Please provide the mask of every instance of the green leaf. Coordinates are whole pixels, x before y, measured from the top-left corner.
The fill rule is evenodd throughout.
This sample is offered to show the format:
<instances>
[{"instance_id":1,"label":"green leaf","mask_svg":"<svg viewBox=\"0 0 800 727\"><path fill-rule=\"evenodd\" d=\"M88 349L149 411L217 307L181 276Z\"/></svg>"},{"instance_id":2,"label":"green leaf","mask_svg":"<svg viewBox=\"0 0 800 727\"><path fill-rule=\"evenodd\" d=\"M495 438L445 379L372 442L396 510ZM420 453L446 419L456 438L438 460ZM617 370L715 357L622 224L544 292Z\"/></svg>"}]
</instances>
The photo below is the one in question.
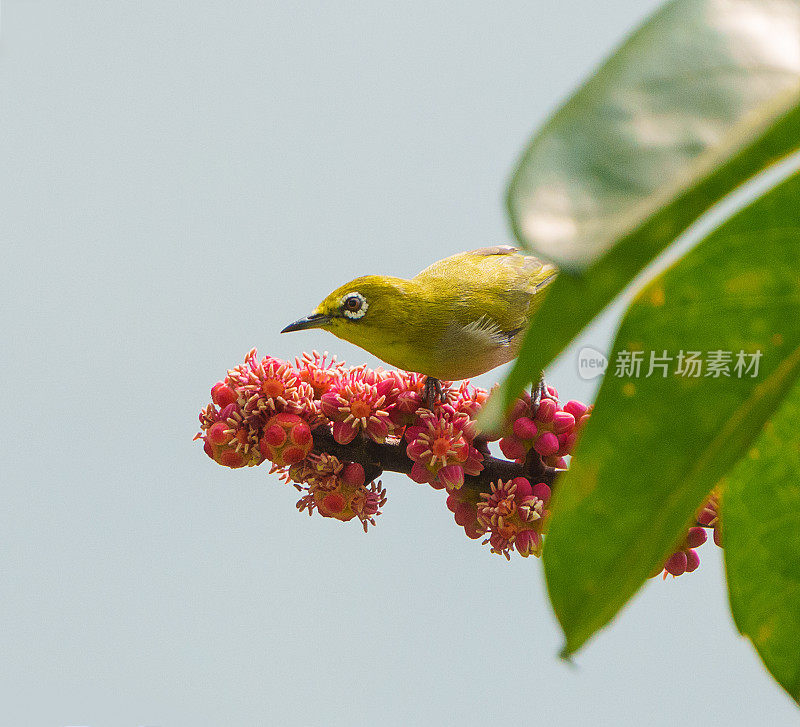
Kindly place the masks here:
<instances>
[{"instance_id":1,"label":"green leaf","mask_svg":"<svg viewBox=\"0 0 800 727\"><path fill-rule=\"evenodd\" d=\"M800 132L800 0L730 0L676 0L646 21L532 139L511 180L506 198L513 230L522 246L555 262L576 275L562 274L552 286L527 335L518 360L501 389L490 401L480 421L485 428L496 428L510 401L650 262L703 213L753 175L799 147Z\"/></svg>"},{"instance_id":2,"label":"green leaf","mask_svg":"<svg viewBox=\"0 0 800 727\"><path fill-rule=\"evenodd\" d=\"M511 180L507 200L515 232L522 245L571 271L583 270L619 242L762 135L767 128L797 104L800 91L800 4L795 0L729 0L673 0L645 22L555 115L532 140Z\"/></svg>"},{"instance_id":3,"label":"green leaf","mask_svg":"<svg viewBox=\"0 0 800 727\"><path fill-rule=\"evenodd\" d=\"M796 174L730 219L642 292L623 320L592 418L582 437L571 466L555 490L552 521L544 549L544 564L551 600L566 635L566 653L574 652L596 631L608 622L677 545L705 497L748 447L800 372L800 230L797 225L800 174ZM706 368L711 351L732 352L730 376L675 375L678 355L698 350ZM618 375L619 352L642 351L644 361L639 377ZM736 375L735 364L738 353L760 354L758 376ZM671 356L666 377L659 367L650 371L651 356L660 357Z\"/></svg>"},{"instance_id":4,"label":"green leaf","mask_svg":"<svg viewBox=\"0 0 800 727\"><path fill-rule=\"evenodd\" d=\"M795 386L788 398L769 421L749 452L732 471L725 488L722 506L726 566L732 612L739 631L750 639L770 672L796 702L800 703L800 438L797 431L800 418L800 386Z\"/></svg>"}]
</instances>

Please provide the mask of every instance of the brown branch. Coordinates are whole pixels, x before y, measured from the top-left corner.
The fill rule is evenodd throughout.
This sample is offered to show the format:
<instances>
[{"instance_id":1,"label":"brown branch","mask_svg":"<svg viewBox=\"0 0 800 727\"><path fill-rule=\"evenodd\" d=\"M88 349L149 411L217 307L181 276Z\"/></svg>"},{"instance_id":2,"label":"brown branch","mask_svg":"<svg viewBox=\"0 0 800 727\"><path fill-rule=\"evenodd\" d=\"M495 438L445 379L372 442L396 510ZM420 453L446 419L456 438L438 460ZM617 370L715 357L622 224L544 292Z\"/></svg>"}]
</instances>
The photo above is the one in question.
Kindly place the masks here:
<instances>
[{"instance_id":1,"label":"brown branch","mask_svg":"<svg viewBox=\"0 0 800 727\"><path fill-rule=\"evenodd\" d=\"M414 462L407 456L405 444L401 442L396 444L388 443L382 444L360 437L347 444L341 444L335 441L330 429L325 426L321 426L313 431L314 451L318 453L326 453L345 461L357 462L364 467L367 482L377 478L383 471L389 471L410 474ZM480 492L490 492L490 483L521 476L529 477L533 482L544 482L551 486L559 473L565 471L544 465L538 454L531 450L524 464L493 457L484 452L483 469L477 476L465 475L464 486Z\"/></svg>"}]
</instances>

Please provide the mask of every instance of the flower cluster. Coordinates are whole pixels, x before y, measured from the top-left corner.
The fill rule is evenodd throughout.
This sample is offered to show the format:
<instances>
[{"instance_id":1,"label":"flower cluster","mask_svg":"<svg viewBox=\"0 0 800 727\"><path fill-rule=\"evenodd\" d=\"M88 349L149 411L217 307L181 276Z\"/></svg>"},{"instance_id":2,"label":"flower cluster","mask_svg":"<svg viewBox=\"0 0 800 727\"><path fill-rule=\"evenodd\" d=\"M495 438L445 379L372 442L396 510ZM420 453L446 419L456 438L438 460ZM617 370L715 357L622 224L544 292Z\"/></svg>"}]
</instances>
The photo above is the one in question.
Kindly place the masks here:
<instances>
[{"instance_id":1,"label":"flower cluster","mask_svg":"<svg viewBox=\"0 0 800 727\"><path fill-rule=\"evenodd\" d=\"M425 375L401 371L372 370L364 366L349 368L327 355L304 354L292 364L270 356L259 358L254 350L211 389L211 402L200 412L200 439L209 458L231 469L271 462L271 470L301 493L297 509L342 521L357 520L366 532L386 503L386 491L376 478L384 468L407 473L412 480L446 492L446 506L470 539L482 539L492 553L509 558L513 551L524 557L541 554L549 513L550 487L556 470L564 469L591 411L591 407L574 400L561 405L556 389L547 386L542 398L523 393L512 406L498 447L511 462L490 457L488 442L494 438L477 432L475 419L490 393L465 381L458 386L445 381L433 401L427 400ZM700 561L697 550L707 539L707 530L712 530L714 543L721 545L718 493L713 493L697 513L696 522L656 574L677 576L696 570Z\"/></svg>"},{"instance_id":2,"label":"flower cluster","mask_svg":"<svg viewBox=\"0 0 800 727\"><path fill-rule=\"evenodd\" d=\"M699 525L713 530L713 540L716 545L722 547L722 538L721 521L719 515L719 493L714 491L700 510L697 517L697 521Z\"/></svg>"},{"instance_id":3,"label":"flower cluster","mask_svg":"<svg viewBox=\"0 0 800 727\"><path fill-rule=\"evenodd\" d=\"M297 509L343 521L358 520L366 531L386 502L386 492L375 478L387 467L408 473L412 480L446 492L447 506L470 539L484 538L492 553L508 556L514 551L525 557L541 553L551 487L535 478L549 467L563 467L590 409L574 400L562 407L553 388L540 403L527 394L516 402L499 448L516 463L491 458L486 435L478 436L475 419L490 393L465 381L458 385L440 381L440 392L429 402L425 376L416 373L346 366L327 355L304 354L292 363L269 356L259 358L254 350L211 389L211 403L200 413L200 438L207 454L219 464L233 468L271 463L271 470L301 493ZM496 476L516 470L531 476Z\"/></svg>"},{"instance_id":4,"label":"flower cluster","mask_svg":"<svg viewBox=\"0 0 800 727\"><path fill-rule=\"evenodd\" d=\"M566 467L565 456L571 454L581 430L588 418L592 408L578 401L569 401L563 406L559 403L557 390L547 386L546 395L538 402L526 393L515 402L510 414L511 430L500 441L500 448L505 456L516 461L523 461L531 450L535 451L547 465L562 468Z\"/></svg>"},{"instance_id":5,"label":"flower cluster","mask_svg":"<svg viewBox=\"0 0 800 727\"><path fill-rule=\"evenodd\" d=\"M278 460L272 459L278 465L285 464L283 456L297 456L297 451L303 450L303 457L311 450L310 430L321 422L322 418L312 386L301 379L298 371L287 363L269 356L259 360L253 349L246 357L243 364L229 371L225 379L215 384L211 390L212 402L200 414L201 433L197 437L203 439L205 452L219 464L233 468L259 465L274 453Z\"/></svg>"},{"instance_id":6,"label":"flower cluster","mask_svg":"<svg viewBox=\"0 0 800 727\"><path fill-rule=\"evenodd\" d=\"M306 511L311 515L315 510L325 517L330 517L345 522L358 517L366 533L369 524L375 525L374 517L380 514L380 508L386 503L386 494L380 482L365 483L365 472L363 466L355 462L343 463L333 456L324 454L310 454L304 461L290 467L284 478L294 483L298 490L305 493L296 505L300 511Z\"/></svg>"},{"instance_id":7,"label":"flower cluster","mask_svg":"<svg viewBox=\"0 0 800 727\"><path fill-rule=\"evenodd\" d=\"M668 575L678 576L695 571L699 567L700 559L696 549L707 541L706 527L713 529L713 539L716 545L721 546L720 521L718 515L719 498L717 493L713 493L700 509L696 518L698 525L690 527L685 537L676 550L667 559L662 569L658 569L651 577L655 577L662 572L665 579Z\"/></svg>"},{"instance_id":8,"label":"flower cluster","mask_svg":"<svg viewBox=\"0 0 800 727\"><path fill-rule=\"evenodd\" d=\"M285 413L273 415L266 423L263 432L259 440L259 449L262 456L279 466L290 465L301 462L310 452L313 445L313 441L310 427L304 420L297 415Z\"/></svg>"},{"instance_id":9,"label":"flower cluster","mask_svg":"<svg viewBox=\"0 0 800 727\"><path fill-rule=\"evenodd\" d=\"M266 460L272 463L272 469L305 493L298 503L300 509L345 521L358 518L365 528L374 521L385 501L385 492L378 483L366 482L362 465L313 452L313 429L332 424L338 441L350 441L361 432L383 442L390 430L385 410L380 408L387 402L385 394L396 389L394 379L387 385L382 382L389 377L380 372L370 372L363 367L348 371L343 364L316 353L298 358L294 365L269 356L260 359L253 349L241 365L229 370L225 378L211 388L212 401L200 414L201 432L195 437L203 440L205 452L218 463L228 467L257 466Z\"/></svg>"}]
</instances>

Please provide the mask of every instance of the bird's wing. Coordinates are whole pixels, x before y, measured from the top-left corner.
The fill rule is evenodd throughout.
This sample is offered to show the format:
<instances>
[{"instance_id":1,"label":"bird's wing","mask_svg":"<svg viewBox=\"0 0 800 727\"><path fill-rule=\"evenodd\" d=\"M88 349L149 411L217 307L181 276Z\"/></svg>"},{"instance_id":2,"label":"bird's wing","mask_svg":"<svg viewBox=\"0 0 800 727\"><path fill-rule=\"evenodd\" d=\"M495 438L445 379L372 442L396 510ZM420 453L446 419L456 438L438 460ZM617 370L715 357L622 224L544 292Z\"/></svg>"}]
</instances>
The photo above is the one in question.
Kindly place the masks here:
<instances>
[{"instance_id":1,"label":"bird's wing","mask_svg":"<svg viewBox=\"0 0 800 727\"><path fill-rule=\"evenodd\" d=\"M499 245L481 248L471 251L459 253L437 261L426 268L416 275L415 278L426 277L438 277L443 276L452 277L454 270L456 270L466 263L473 262L477 258L501 255L514 255L520 253L517 249L509 245Z\"/></svg>"},{"instance_id":2,"label":"bird's wing","mask_svg":"<svg viewBox=\"0 0 800 727\"><path fill-rule=\"evenodd\" d=\"M537 291L553 280L557 272L556 267L533 256L525 254L510 245L496 245L461 253L439 260L417 274L414 279L445 278L453 284L458 285L462 280L474 286L479 278L503 276L513 277L520 276L528 279L533 287L532 292Z\"/></svg>"},{"instance_id":3,"label":"bird's wing","mask_svg":"<svg viewBox=\"0 0 800 727\"><path fill-rule=\"evenodd\" d=\"M438 261L416 275L412 280L422 283L430 289L441 287L450 295L481 295L482 291L491 292L500 299L505 299L505 304L518 309L525 309L525 300L535 298L536 294L554 280L558 272L556 267L533 256L523 254L515 248L507 245L499 245L457 254Z\"/></svg>"},{"instance_id":4,"label":"bird's wing","mask_svg":"<svg viewBox=\"0 0 800 727\"><path fill-rule=\"evenodd\" d=\"M487 346L508 345L512 340L522 329L521 327L507 331L502 330L500 326L487 315L485 314L476 320L470 322L460 328L461 332L468 338L486 345Z\"/></svg>"},{"instance_id":5,"label":"bird's wing","mask_svg":"<svg viewBox=\"0 0 800 727\"><path fill-rule=\"evenodd\" d=\"M431 305L426 310L427 321L438 320L444 330L452 331L449 324L458 328L464 328L475 344L483 343L504 346L519 338L518 334L525 326L541 299L538 293L553 280L557 272L555 267L534 257L522 254L512 246L495 246L458 254L434 263L412 279L411 284L420 286Z\"/></svg>"}]
</instances>

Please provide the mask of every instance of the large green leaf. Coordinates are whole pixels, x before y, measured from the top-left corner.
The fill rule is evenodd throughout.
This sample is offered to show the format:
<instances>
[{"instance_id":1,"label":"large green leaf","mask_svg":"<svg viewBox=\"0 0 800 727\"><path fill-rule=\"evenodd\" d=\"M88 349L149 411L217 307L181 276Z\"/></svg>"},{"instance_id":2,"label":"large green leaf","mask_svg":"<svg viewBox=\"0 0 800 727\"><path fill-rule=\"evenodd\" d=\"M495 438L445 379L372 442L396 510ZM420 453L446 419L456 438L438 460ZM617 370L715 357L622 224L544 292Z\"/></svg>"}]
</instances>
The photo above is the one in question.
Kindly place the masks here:
<instances>
[{"instance_id":1,"label":"large green leaf","mask_svg":"<svg viewBox=\"0 0 800 727\"><path fill-rule=\"evenodd\" d=\"M515 367L483 415L483 426L496 426L510 400L544 368L641 270L696 219L744 181L800 146L800 0L674 0L646 22L535 135L513 175L507 197L512 228L523 247L552 260L576 275L562 275L552 286L528 333Z\"/></svg>"},{"instance_id":2,"label":"large green leaf","mask_svg":"<svg viewBox=\"0 0 800 727\"><path fill-rule=\"evenodd\" d=\"M800 229L797 223L800 174L795 175L733 217L642 292L623 320L592 418L576 451L572 466L555 489L554 514L544 549L544 564L552 603L566 635L566 653L574 651L621 608L676 545L704 498L746 449L794 381L800 366ZM674 374L680 352L701 351L705 368L698 377ZM643 351L644 366L639 377L617 375L620 352ZM757 377L736 375L735 363L739 352L761 355ZM708 362L713 351L732 352L729 376L709 376ZM659 357L672 356L666 377L659 367L649 376L651 356Z\"/></svg>"},{"instance_id":3,"label":"large green leaf","mask_svg":"<svg viewBox=\"0 0 800 727\"><path fill-rule=\"evenodd\" d=\"M800 418L800 386L796 386L777 412L768 422L747 456L738 463L728 479L723 500L724 544L731 606L735 621L741 633L749 637L770 672L795 700L800 704L800 434L797 429Z\"/></svg>"},{"instance_id":4,"label":"large green leaf","mask_svg":"<svg viewBox=\"0 0 800 727\"><path fill-rule=\"evenodd\" d=\"M706 178L797 104L800 87L800 2L793 0L673 0L645 22L533 138L513 177L508 192L508 206L518 239L529 249L557 263L563 269L582 270L670 203Z\"/></svg>"}]
</instances>

